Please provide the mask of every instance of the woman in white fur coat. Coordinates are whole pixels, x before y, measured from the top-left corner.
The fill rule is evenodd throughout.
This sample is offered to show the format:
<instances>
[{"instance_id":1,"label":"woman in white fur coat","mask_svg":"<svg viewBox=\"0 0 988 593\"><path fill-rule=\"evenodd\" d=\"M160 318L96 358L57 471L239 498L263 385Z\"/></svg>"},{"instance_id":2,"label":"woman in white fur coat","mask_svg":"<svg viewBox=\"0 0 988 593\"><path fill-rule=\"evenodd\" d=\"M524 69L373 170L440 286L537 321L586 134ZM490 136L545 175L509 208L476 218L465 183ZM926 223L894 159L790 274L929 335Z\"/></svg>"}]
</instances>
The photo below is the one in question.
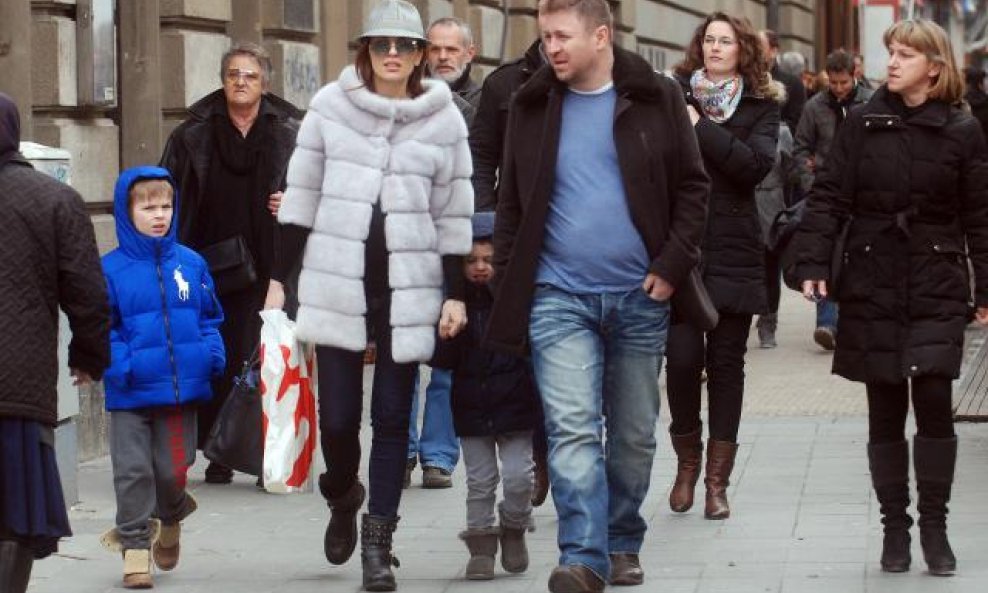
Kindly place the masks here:
<instances>
[{"instance_id":1,"label":"woman in white fur coat","mask_svg":"<svg viewBox=\"0 0 988 593\"><path fill-rule=\"evenodd\" d=\"M327 468L318 484L332 511L324 542L326 557L332 564L346 563L356 546L356 517L366 493L357 476L360 460L359 434L362 402L362 357L371 331L378 345L370 411L373 433L370 463L368 511L361 522L363 584L367 591L390 591L397 588L392 570L391 537L396 526L407 452L408 427L413 385L419 362L431 359L437 327L440 338L451 338L466 326L466 315L462 297L462 256L471 251L472 171L466 127L445 83L423 79L425 38L419 12L405 0L385 0L373 10L359 44L354 64L316 94L303 121L288 171L288 186L277 218L284 226L281 262L270 286L266 307L284 306L283 281L302 256L297 323L299 338L317 344L321 442Z\"/></svg>"}]
</instances>

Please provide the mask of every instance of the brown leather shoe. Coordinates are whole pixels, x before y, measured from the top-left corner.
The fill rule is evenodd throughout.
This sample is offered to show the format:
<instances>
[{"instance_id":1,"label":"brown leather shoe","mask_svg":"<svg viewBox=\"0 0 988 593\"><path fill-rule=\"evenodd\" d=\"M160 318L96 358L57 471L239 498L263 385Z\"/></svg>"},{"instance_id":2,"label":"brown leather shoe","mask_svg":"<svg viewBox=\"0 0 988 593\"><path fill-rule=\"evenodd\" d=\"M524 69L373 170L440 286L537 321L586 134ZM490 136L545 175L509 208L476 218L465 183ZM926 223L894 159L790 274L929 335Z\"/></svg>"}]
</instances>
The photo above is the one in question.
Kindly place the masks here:
<instances>
[{"instance_id":1,"label":"brown leather shoe","mask_svg":"<svg viewBox=\"0 0 988 593\"><path fill-rule=\"evenodd\" d=\"M614 553L610 555L611 568L610 575L610 584L617 586L631 586L642 585L644 578L644 574L638 554L630 553Z\"/></svg>"},{"instance_id":2,"label":"brown leather shoe","mask_svg":"<svg viewBox=\"0 0 988 593\"><path fill-rule=\"evenodd\" d=\"M670 433L673 448L678 458L677 473L674 484L669 495L670 508L675 512L681 513L689 510L693 506L695 488L699 478L703 447L701 436L702 428L698 428L694 431L683 435L677 435Z\"/></svg>"},{"instance_id":3,"label":"brown leather shoe","mask_svg":"<svg viewBox=\"0 0 988 593\"><path fill-rule=\"evenodd\" d=\"M562 565L554 568L550 575L548 586L550 593L603 593L605 586L605 582L586 566L580 565Z\"/></svg>"},{"instance_id":4,"label":"brown leather shoe","mask_svg":"<svg viewBox=\"0 0 988 593\"><path fill-rule=\"evenodd\" d=\"M728 518L730 514L730 509L726 495L726 491L730 483L729 479L732 472L738 447L737 443L709 439L708 443L705 476L706 493L705 518L715 520Z\"/></svg>"},{"instance_id":5,"label":"brown leather shoe","mask_svg":"<svg viewBox=\"0 0 988 593\"><path fill-rule=\"evenodd\" d=\"M534 486L531 501L533 507L539 507L544 503L547 497L549 489L549 480L547 458L541 455L536 455L534 459Z\"/></svg>"}]
</instances>

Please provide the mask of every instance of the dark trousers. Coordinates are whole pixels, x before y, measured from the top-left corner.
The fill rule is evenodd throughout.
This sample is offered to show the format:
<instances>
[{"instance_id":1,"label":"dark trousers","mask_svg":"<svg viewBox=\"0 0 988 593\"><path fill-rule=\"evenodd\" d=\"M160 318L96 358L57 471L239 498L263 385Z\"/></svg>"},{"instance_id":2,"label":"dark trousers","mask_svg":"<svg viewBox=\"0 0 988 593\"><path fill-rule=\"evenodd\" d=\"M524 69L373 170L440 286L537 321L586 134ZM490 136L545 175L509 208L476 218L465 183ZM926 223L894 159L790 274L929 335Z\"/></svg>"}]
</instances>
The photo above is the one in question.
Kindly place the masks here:
<instances>
[{"instance_id":1,"label":"dark trousers","mask_svg":"<svg viewBox=\"0 0 988 593\"><path fill-rule=\"evenodd\" d=\"M701 427L701 372L707 370L708 416L709 438L721 441L736 442L743 400L744 382L744 359L752 316L747 314L722 314L717 327L706 333L686 323L677 323L671 326L666 347L667 396L672 420L669 432L677 435L688 434Z\"/></svg>"},{"instance_id":2,"label":"dark trousers","mask_svg":"<svg viewBox=\"0 0 988 593\"><path fill-rule=\"evenodd\" d=\"M950 378L927 376L911 379L911 393L918 435L927 438L940 439L954 437L952 401L952 382ZM905 437L905 426L909 408L910 392L909 382L905 380L895 384L884 384L870 383L866 385L869 413L869 442L873 444L904 441Z\"/></svg>"},{"instance_id":3,"label":"dark trousers","mask_svg":"<svg viewBox=\"0 0 988 593\"><path fill-rule=\"evenodd\" d=\"M771 251L765 250L765 282L768 303L766 313L769 314L774 314L778 312L781 298L781 263L779 257Z\"/></svg>"},{"instance_id":4,"label":"dark trousers","mask_svg":"<svg viewBox=\"0 0 988 593\"><path fill-rule=\"evenodd\" d=\"M389 299L367 299L371 307L367 314L376 339L377 351L371 398L372 443L370 456L368 513L372 515L389 518L396 517L400 501L407 456L409 422L414 382L419 363L395 363L392 357ZM319 479L320 490L326 498L337 497L347 492L357 478L361 453L359 438L363 398L363 352L354 352L333 347L319 346L316 351L318 361L319 413L321 444L327 470Z\"/></svg>"}]
</instances>

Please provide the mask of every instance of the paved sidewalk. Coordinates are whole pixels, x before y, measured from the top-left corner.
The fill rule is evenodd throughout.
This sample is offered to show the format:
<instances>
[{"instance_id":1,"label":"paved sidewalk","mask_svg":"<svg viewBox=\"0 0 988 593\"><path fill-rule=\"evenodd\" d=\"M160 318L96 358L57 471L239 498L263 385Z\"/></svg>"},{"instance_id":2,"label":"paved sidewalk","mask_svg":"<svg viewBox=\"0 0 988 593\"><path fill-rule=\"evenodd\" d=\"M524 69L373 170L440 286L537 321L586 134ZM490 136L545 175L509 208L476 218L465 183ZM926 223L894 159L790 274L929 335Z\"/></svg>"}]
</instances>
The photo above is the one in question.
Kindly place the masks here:
<instances>
[{"instance_id":1,"label":"paved sidewalk","mask_svg":"<svg viewBox=\"0 0 988 593\"><path fill-rule=\"evenodd\" d=\"M647 583L628 593L728 592L732 593L981 592L988 580L988 514L983 511L988 484L988 425L958 424L961 443L957 482L949 522L960 571L953 579L927 576L915 533L913 571L898 575L881 574L877 562L881 544L881 528L867 473L863 387L828 375L829 357L811 343L812 311L794 296L786 295L778 350L762 351L752 339L747 382L748 399L740 437L741 446L730 494L734 517L720 522L703 520L701 508L679 516L670 512L665 499L674 474L674 462L662 419L651 491L644 508L651 527L642 554ZM359 551L345 567L331 567L322 556L322 536L329 512L316 494L278 496L257 492L250 477L239 475L232 486L204 485L201 462L191 472L190 487L200 500L200 511L185 522L181 563L173 573L156 573L156 590L180 593L311 593L359 591L360 583ZM555 515L550 502L536 510L537 532L530 534L531 568L522 576L500 572L492 582L468 582L462 579L467 553L456 535L464 523L465 488L462 467L454 473L454 489L423 491L419 471L402 501L402 519L395 537L399 591L407 593L443 592L510 593L546 590L548 574L557 561ZM98 535L113 524L114 506L108 459L80 467L81 502L70 513L76 535L63 543L59 556L36 564L30 593L99 592L119 590L122 561L99 547Z\"/></svg>"}]
</instances>

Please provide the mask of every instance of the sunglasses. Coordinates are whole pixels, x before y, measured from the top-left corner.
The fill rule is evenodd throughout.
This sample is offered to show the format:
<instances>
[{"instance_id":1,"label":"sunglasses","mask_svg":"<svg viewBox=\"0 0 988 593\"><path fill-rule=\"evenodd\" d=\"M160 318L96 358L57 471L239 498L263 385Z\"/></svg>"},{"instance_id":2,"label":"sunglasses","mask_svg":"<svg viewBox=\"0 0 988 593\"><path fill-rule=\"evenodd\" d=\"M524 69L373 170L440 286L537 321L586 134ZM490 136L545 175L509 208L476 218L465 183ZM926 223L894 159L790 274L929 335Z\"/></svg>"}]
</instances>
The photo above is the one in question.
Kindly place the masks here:
<instances>
[{"instance_id":1,"label":"sunglasses","mask_svg":"<svg viewBox=\"0 0 988 593\"><path fill-rule=\"evenodd\" d=\"M257 83L260 79L260 73L252 70L230 69L225 72L225 80L230 83L238 82L242 77L246 83Z\"/></svg>"},{"instance_id":2,"label":"sunglasses","mask_svg":"<svg viewBox=\"0 0 988 593\"><path fill-rule=\"evenodd\" d=\"M408 55L420 49L421 45L419 40L410 38L372 38L369 43L369 48L373 53L381 55L387 55L394 51L399 55Z\"/></svg>"}]
</instances>

